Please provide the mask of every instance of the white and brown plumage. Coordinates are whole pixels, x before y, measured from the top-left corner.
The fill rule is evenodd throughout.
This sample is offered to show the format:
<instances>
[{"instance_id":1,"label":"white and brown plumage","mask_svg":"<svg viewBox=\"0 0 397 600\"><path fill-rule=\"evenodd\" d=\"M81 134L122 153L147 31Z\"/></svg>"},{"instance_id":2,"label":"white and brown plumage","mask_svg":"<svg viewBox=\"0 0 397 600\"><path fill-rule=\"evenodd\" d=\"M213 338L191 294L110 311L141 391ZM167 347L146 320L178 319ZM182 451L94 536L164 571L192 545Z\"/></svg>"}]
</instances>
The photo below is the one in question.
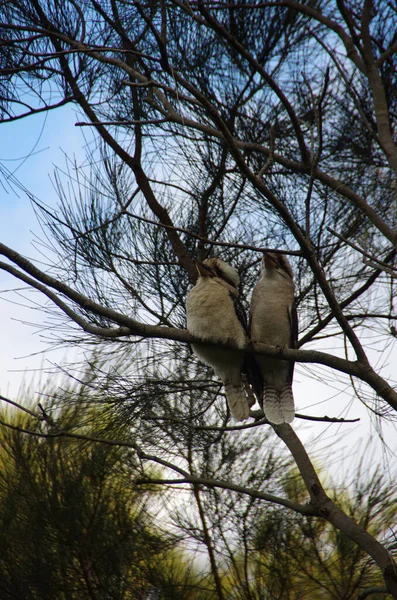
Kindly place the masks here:
<instances>
[{"instance_id":1,"label":"white and brown plumage","mask_svg":"<svg viewBox=\"0 0 397 600\"><path fill-rule=\"evenodd\" d=\"M193 350L203 363L210 365L223 382L227 400L231 413L235 420L240 421L249 417L249 402L244 390L242 379L242 372L244 368L245 356L244 348L248 340L248 331L244 322L245 316L241 306L238 302L238 293L239 277L237 271L229 264L218 258L210 258L201 263L197 263L198 277L196 284L187 296L186 302L188 330L194 335L204 340L231 342L236 345L237 349L229 349L205 344L199 345L194 343Z\"/></svg>"},{"instance_id":2,"label":"white and brown plumage","mask_svg":"<svg viewBox=\"0 0 397 600\"><path fill-rule=\"evenodd\" d=\"M261 275L252 295L250 317L250 332L252 341L277 346L296 348L297 332L297 318L294 303L294 292L293 273L289 262L285 255L267 252L263 255ZM263 379L263 386L258 395L262 397L265 416L271 423L278 424L285 422L289 423L293 420L295 413L294 401L292 389L293 363L256 354L256 359L261 371Z\"/></svg>"}]
</instances>

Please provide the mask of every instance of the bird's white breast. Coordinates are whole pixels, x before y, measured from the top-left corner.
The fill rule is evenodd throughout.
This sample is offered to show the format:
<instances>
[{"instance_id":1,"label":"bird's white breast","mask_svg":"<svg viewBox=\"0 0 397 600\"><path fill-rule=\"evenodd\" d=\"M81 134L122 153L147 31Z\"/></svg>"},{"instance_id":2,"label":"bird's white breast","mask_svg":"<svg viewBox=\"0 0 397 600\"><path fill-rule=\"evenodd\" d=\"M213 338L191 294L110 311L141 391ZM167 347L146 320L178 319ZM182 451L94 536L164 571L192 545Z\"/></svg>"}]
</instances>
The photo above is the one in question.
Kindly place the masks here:
<instances>
[{"instance_id":1,"label":"bird's white breast","mask_svg":"<svg viewBox=\"0 0 397 600\"><path fill-rule=\"evenodd\" d=\"M236 315L229 290L223 285L212 278L199 278L195 287L191 290L186 299L187 317L187 325L188 329L192 334L204 339L218 340L226 342L231 340L243 349L246 342L246 334Z\"/></svg>"},{"instance_id":2,"label":"bird's white breast","mask_svg":"<svg viewBox=\"0 0 397 600\"><path fill-rule=\"evenodd\" d=\"M291 338L291 323L290 316L294 299L294 286L292 281L275 273L270 276L265 273L254 288L252 296L251 307L251 341L267 343L273 345L289 346Z\"/></svg>"}]
</instances>

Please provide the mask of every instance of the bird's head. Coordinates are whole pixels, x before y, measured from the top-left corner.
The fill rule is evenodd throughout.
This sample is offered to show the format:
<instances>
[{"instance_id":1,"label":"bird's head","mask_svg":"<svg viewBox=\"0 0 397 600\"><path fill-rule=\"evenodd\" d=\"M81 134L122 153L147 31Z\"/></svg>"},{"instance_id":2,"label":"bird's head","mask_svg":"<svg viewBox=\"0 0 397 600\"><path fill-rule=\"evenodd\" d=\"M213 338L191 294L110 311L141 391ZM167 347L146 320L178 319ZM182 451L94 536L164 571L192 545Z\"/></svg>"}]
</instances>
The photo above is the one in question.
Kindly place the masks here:
<instances>
[{"instance_id":1,"label":"bird's head","mask_svg":"<svg viewBox=\"0 0 397 600\"><path fill-rule=\"evenodd\" d=\"M196 266L199 276L200 277L212 277L221 279L231 286L237 288L239 284L239 276L236 270L230 265L221 259L219 258L208 258L201 263L197 261Z\"/></svg>"},{"instance_id":2,"label":"bird's head","mask_svg":"<svg viewBox=\"0 0 397 600\"><path fill-rule=\"evenodd\" d=\"M290 264L286 256L282 254L269 252L265 252L262 259L262 275L265 271L269 272L270 271L277 272L283 277L288 276L292 281L293 277L293 272Z\"/></svg>"}]
</instances>

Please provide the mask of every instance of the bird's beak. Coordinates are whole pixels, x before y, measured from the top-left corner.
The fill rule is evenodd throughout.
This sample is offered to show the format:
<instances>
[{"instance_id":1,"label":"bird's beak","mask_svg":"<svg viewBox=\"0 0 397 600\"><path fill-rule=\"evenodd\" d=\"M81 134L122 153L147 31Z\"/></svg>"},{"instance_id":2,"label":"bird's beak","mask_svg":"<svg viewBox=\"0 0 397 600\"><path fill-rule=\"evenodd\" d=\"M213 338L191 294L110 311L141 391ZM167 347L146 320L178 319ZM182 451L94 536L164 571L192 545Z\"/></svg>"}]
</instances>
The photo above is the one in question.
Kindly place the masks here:
<instances>
[{"instance_id":1,"label":"bird's beak","mask_svg":"<svg viewBox=\"0 0 397 600\"><path fill-rule=\"evenodd\" d=\"M274 269L276 265L276 263L275 259L272 254L268 253L264 253L264 264L266 269Z\"/></svg>"},{"instance_id":2,"label":"bird's beak","mask_svg":"<svg viewBox=\"0 0 397 600\"><path fill-rule=\"evenodd\" d=\"M200 262L196 262L195 264L197 272L199 277L213 277L214 275L212 271L207 266Z\"/></svg>"}]
</instances>

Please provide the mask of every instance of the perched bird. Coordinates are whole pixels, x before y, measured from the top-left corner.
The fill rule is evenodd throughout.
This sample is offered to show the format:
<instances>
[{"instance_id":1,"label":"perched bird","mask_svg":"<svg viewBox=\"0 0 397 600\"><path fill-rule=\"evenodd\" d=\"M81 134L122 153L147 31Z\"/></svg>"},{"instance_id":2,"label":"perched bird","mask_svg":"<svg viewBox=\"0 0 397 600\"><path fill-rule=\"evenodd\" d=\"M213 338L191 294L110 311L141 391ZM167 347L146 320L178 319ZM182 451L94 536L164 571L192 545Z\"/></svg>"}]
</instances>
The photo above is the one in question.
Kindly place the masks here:
<instances>
[{"instance_id":1,"label":"perched bird","mask_svg":"<svg viewBox=\"0 0 397 600\"><path fill-rule=\"evenodd\" d=\"M263 257L262 262L261 276L253 291L251 303L250 318L250 334L252 342L257 342L277 346L296 348L298 329L296 309L294 303L294 292L293 273L289 262L285 256L281 254L266 252ZM263 385L261 390L255 390L263 407L266 418L273 424L287 423L292 422L295 414L294 400L292 390L293 362L269 357L257 354L256 359L261 371L263 379Z\"/></svg>"},{"instance_id":2,"label":"perched bird","mask_svg":"<svg viewBox=\"0 0 397 600\"><path fill-rule=\"evenodd\" d=\"M201 263L196 263L199 276L195 285L186 298L187 320L187 328L194 335L204 340L226 342L232 342L237 345L237 349L230 349L219 347L215 345L193 344L193 350L200 360L211 367L223 382L227 400L231 413L235 420L240 421L248 418L250 405L243 386L242 373L244 369L245 357L244 347L248 341L248 329L244 311L238 299L238 292L239 278L237 271L229 264L218 258L210 258Z\"/></svg>"}]
</instances>

